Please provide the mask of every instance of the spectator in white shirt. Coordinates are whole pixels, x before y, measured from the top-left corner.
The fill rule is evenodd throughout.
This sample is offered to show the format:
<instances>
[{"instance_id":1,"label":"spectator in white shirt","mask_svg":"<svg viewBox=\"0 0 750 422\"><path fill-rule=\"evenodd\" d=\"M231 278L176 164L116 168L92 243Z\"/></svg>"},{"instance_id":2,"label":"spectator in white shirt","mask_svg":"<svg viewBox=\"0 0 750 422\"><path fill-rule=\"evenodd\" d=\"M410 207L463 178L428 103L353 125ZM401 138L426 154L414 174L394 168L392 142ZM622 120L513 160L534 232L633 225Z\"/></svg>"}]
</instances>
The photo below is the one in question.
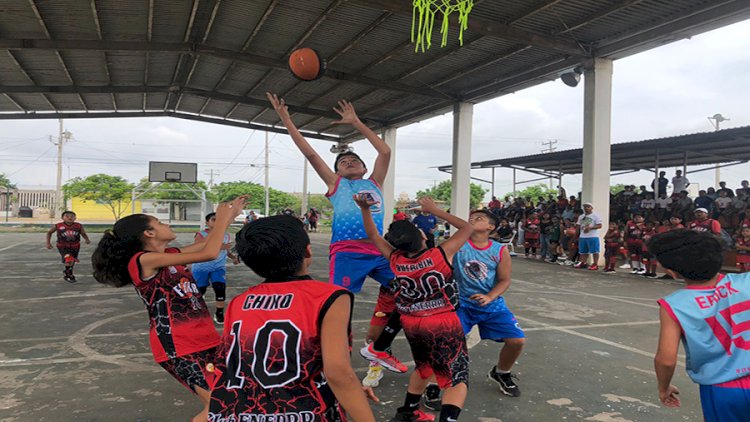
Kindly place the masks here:
<instances>
[{"instance_id":1,"label":"spectator in white shirt","mask_svg":"<svg viewBox=\"0 0 750 422\"><path fill-rule=\"evenodd\" d=\"M675 175L672 179L673 192L680 192L687 189L690 184L689 180L683 175L681 170L676 170Z\"/></svg>"},{"instance_id":2,"label":"spectator in white shirt","mask_svg":"<svg viewBox=\"0 0 750 422\"><path fill-rule=\"evenodd\" d=\"M656 206L656 201L651 193L646 193L644 199L640 203L640 207L645 217L650 220L654 213Z\"/></svg>"}]
</instances>

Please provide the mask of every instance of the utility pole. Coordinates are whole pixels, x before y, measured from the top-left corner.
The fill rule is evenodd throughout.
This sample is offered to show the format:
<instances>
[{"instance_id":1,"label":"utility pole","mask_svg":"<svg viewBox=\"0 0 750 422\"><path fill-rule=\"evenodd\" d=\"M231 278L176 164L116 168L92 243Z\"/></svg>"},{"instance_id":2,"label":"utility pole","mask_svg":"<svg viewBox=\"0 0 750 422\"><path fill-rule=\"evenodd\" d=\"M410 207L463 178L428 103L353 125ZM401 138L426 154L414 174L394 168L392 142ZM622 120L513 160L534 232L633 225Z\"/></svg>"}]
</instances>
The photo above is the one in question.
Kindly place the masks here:
<instances>
[{"instance_id":1,"label":"utility pole","mask_svg":"<svg viewBox=\"0 0 750 422\"><path fill-rule=\"evenodd\" d=\"M715 131L720 131L720 123L731 119L724 117L722 114L719 113L707 118L711 123ZM719 182L721 181L720 172L720 168L719 164L716 164L715 169L715 182L714 187L717 188L719 187Z\"/></svg>"},{"instance_id":2,"label":"utility pole","mask_svg":"<svg viewBox=\"0 0 750 422\"><path fill-rule=\"evenodd\" d=\"M300 216L304 216L307 211L309 203L308 192L308 160L304 157L303 176L303 183L301 203L301 212Z\"/></svg>"},{"instance_id":3,"label":"utility pole","mask_svg":"<svg viewBox=\"0 0 750 422\"><path fill-rule=\"evenodd\" d=\"M211 190L213 185L214 180L214 176L218 176L220 175L219 171L212 169L208 170L210 171L204 172L205 175L209 175L208 189Z\"/></svg>"},{"instance_id":4,"label":"utility pole","mask_svg":"<svg viewBox=\"0 0 750 422\"><path fill-rule=\"evenodd\" d=\"M57 167L56 188L54 209L51 212L51 217L55 217L59 213L63 211L64 206L61 187L62 185L62 164L63 146L65 142L69 141L71 137L71 133L64 130L63 119L59 119L59 131L58 142L56 143L52 140L52 136L50 136L50 141L58 147L57 156Z\"/></svg>"},{"instance_id":5,"label":"utility pole","mask_svg":"<svg viewBox=\"0 0 750 422\"><path fill-rule=\"evenodd\" d=\"M558 143L558 140L552 139L551 140L544 142L542 142L542 145L548 147L546 148L541 150L541 152L545 153L549 153L553 152L557 149L555 145ZM553 179L551 176L549 179L549 190L553 189Z\"/></svg>"},{"instance_id":6,"label":"utility pole","mask_svg":"<svg viewBox=\"0 0 750 422\"><path fill-rule=\"evenodd\" d=\"M264 167L265 175L265 216L268 217L269 215L269 139L268 130L265 133L265 163Z\"/></svg>"}]
</instances>

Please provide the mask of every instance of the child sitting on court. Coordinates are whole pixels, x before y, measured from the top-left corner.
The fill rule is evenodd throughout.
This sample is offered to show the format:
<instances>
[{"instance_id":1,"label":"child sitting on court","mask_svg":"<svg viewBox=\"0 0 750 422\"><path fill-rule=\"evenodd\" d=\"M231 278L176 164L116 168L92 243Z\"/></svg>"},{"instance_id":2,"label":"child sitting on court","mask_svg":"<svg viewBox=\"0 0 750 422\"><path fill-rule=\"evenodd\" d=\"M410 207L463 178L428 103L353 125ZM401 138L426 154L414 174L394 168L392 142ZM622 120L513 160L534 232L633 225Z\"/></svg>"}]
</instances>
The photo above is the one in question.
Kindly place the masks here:
<instances>
[{"instance_id":1,"label":"child sitting on court","mask_svg":"<svg viewBox=\"0 0 750 422\"><path fill-rule=\"evenodd\" d=\"M700 386L700 398L705 422L736 422L747 421L750 414L750 343L747 339L747 327L750 322L750 316L747 311L750 300L750 274L719 274L723 261L721 241L709 233L686 230L676 230L654 236L647 247L671 276L684 279L687 286L659 300L661 328L655 362L659 400L668 407L680 407L679 390L670 383L677 364L679 343L682 342L686 352L686 370L691 379Z\"/></svg>"},{"instance_id":2,"label":"child sitting on court","mask_svg":"<svg viewBox=\"0 0 750 422\"><path fill-rule=\"evenodd\" d=\"M170 226L149 215L135 214L124 217L116 222L111 230L105 232L92 256L93 276L98 282L118 287L132 284L145 305L150 319L149 341L155 361L186 387L198 396L205 408L193 419L199 422L206 419L210 391L206 375L207 368L215 362L216 350L220 340L206 305L186 265L214 259L219 255L224 231L245 206L247 197L241 196L229 203L221 204L217 209L216 228L203 243L190 245L180 249L168 246L177 236Z\"/></svg>"},{"instance_id":3,"label":"child sitting on court","mask_svg":"<svg viewBox=\"0 0 750 422\"><path fill-rule=\"evenodd\" d=\"M224 233L222 247L218 257L210 261L192 264L191 270L199 290L204 297L210 283L212 287L215 295L216 305L214 320L221 325L224 321L224 306L226 291L226 260L228 256L236 266L239 262L238 258L230 252L231 244L229 233ZM195 243L204 243L210 231L214 229L216 220L216 213L210 213L205 216L206 225L205 229L195 234L194 239Z\"/></svg>"},{"instance_id":4,"label":"child sitting on court","mask_svg":"<svg viewBox=\"0 0 750 422\"><path fill-rule=\"evenodd\" d=\"M56 246L61 257L62 262L64 265L64 280L75 284L76 279L73 273L73 269L77 261L80 248L80 240L82 236L87 244L90 244L90 240L84 228L80 223L76 222L76 214L72 211L64 211L62 214L63 221L55 224L50 228L46 234L46 245L47 249L52 249L51 239L52 233L57 233L57 239Z\"/></svg>"},{"instance_id":5,"label":"child sitting on court","mask_svg":"<svg viewBox=\"0 0 750 422\"><path fill-rule=\"evenodd\" d=\"M465 334L469 333L474 326L478 325L481 338L505 343L500 351L497 365L493 365L487 375L489 379L497 384L503 394L513 397L519 397L521 393L520 389L514 381L514 376L510 371L523 350L525 342L525 336L512 312L508 309L503 295L511 285L511 261L508 249L504 246L489 239L489 234L495 230L496 219L494 215L483 210L476 210L470 214L469 221L473 228L471 237L456 254L453 261L455 277L459 288L460 306L457 312Z\"/></svg>"},{"instance_id":6,"label":"child sitting on court","mask_svg":"<svg viewBox=\"0 0 750 422\"><path fill-rule=\"evenodd\" d=\"M329 421L344 420L341 407L354 421L374 421L374 417L350 362L352 293L341 287L311 278L308 273L312 260L311 244L302 222L291 216L280 215L261 219L245 225L236 236L237 251L244 263L265 281L251 287L231 300L227 308L223 337L215 372L218 376L212 390L208 421Z\"/></svg>"},{"instance_id":7,"label":"child sitting on court","mask_svg":"<svg viewBox=\"0 0 750 422\"><path fill-rule=\"evenodd\" d=\"M396 306L403 329L410 346L416 367L410 378L404 405L398 409L393 421L427 421L435 419L419 410L419 402L430 377L434 375L440 388L444 390L440 421L456 421L459 415L467 394L469 360L464 332L456 311L458 304L458 287L454 278L451 264L454 255L470 237L473 230L471 224L438 208L430 198L419 199L422 210L445 220L459 230L436 248L426 248L426 238L422 231L408 221L396 221L391 224L388 231L388 242L379 234L369 209L376 203L365 195L356 195L354 198L362 213L365 230L368 236L388 260L396 276Z\"/></svg>"}]
</instances>

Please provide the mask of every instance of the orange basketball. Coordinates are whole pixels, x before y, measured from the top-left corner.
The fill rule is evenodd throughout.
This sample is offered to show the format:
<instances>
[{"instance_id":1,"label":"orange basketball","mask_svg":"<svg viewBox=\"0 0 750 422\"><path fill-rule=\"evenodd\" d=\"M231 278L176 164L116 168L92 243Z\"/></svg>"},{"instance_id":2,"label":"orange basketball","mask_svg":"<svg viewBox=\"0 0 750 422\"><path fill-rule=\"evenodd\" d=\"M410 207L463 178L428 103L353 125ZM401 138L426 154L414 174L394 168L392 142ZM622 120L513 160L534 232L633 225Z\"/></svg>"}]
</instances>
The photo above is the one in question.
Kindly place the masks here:
<instances>
[{"instance_id":1,"label":"orange basketball","mask_svg":"<svg viewBox=\"0 0 750 422\"><path fill-rule=\"evenodd\" d=\"M292 74L299 79L305 81L311 81L320 78L324 73L326 66L326 62L319 55L316 51L310 48L301 48L292 52L289 58L289 68Z\"/></svg>"}]
</instances>

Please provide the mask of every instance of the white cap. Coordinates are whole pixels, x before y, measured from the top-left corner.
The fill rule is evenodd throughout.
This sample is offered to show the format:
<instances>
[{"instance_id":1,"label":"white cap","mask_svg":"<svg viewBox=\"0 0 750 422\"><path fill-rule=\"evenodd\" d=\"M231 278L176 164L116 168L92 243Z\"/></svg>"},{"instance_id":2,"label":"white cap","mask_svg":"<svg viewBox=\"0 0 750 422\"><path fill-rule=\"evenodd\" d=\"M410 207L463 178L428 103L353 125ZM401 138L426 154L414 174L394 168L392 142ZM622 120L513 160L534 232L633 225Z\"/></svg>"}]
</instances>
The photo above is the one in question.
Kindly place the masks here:
<instances>
[{"instance_id":1,"label":"white cap","mask_svg":"<svg viewBox=\"0 0 750 422\"><path fill-rule=\"evenodd\" d=\"M693 211L695 212L701 212L708 213L708 210L705 208L698 208Z\"/></svg>"},{"instance_id":2,"label":"white cap","mask_svg":"<svg viewBox=\"0 0 750 422\"><path fill-rule=\"evenodd\" d=\"M593 208L593 204L589 202L584 202L586 203L583 203L584 208L585 206L589 206Z\"/></svg>"}]
</instances>

